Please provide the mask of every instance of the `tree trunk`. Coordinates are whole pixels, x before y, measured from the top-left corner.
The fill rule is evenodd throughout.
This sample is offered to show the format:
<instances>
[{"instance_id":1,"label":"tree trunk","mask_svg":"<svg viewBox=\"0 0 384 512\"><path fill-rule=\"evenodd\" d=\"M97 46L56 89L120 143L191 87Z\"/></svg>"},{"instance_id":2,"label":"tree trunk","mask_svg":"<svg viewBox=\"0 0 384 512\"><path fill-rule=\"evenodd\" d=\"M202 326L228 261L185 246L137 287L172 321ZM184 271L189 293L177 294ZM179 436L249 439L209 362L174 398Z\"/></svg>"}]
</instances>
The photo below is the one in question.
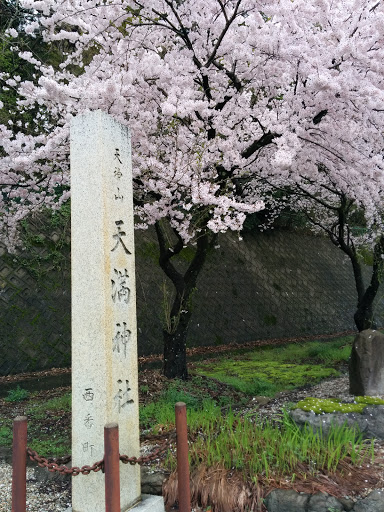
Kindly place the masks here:
<instances>
[{"instance_id":1,"label":"tree trunk","mask_svg":"<svg viewBox=\"0 0 384 512\"><path fill-rule=\"evenodd\" d=\"M352 265L358 299L357 308L354 315L354 319L357 329L361 331L366 329L375 328L375 324L373 307L373 303L378 291L383 272L384 262L382 256L384 253L384 235L381 235L374 247L373 254L373 265L371 279L369 286L365 287L361 261L353 241L350 236L350 230L348 224L348 214L353 202L349 201L343 196L341 205L338 211L338 222L335 231L331 233L330 231L326 229L331 240L338 247L350 258Z\"/></svg>"},{"instance_id":2,"label":"tree trunk","mask_svg":"<svg viewBox=\"0 0 384 512\"><path fill-rule=\"evenodd\" d=\"M354 321L359 332L366 329L376 329L376 323L374 317L372 304L373 300L372 302L365 305L358 303L357 309L354 315Z\"/></svg>"},{"instance_id":3,"label":"tree trunk","mask_svg":"<svg viewBox=\"0 0 384 512\"><path fill-rule=\"evenodd\" d=\"M357 308L354 316L354 320L358 331L371 328L374 324L373 313L373 303L376 293L372 294L373 290L372 287L365 288L363 276L362 266L355 251L351 251L349 255L352 264L358 298ZM369 288L371 288L371 293L368 293Z\"/></svg>"},{"instance_id":4,"label":"tree trunk","mask_svg":"<svg viewBox=\"0 0 384 512\"><path fill-rule=\"evenodd\" d=\"M166 377L172 379L176 377L185 381L188 377L186 351L187 335L189 323L191 315L189 314L189 318L181 318L175 331L175 332L170 333L165 329L163 329L164 353L163 368L163 372Z\"/></svg>"},{"instance_id":5,"label":"tree trunk","mask_svg":"<svg viewBox=\"0 0 384 512\"><path fill-rule=\"evenodd\" d=\"M355 323L359 331L367 329L375 329L376 325L374 317L373 303L378 291L382 277L383 269L383 260L382 255L384 252L384 235L382 235L374 248L374 252L373 265L371 279L369 286L362 293L358 294L358 300L357 309L354 316ZM359 269L361 281L362 281L362 273L361 266L359 263Z\"/></svg>"},{"instance_id":6,"label":"tree trunk","mask_svg":"<svg viewBox=\"0 0 384 512\"><path fill-rule=\"evenodd\" d=\"M203 267L208 252L216 239L216 235L205 232L201 233L196 243L196 249L193 259L184 273L177 270L171 259L178 255L183 248L183 241L175 230L174 235L177 240L171 247L163 225L158 221L155 225L160 251L159 264L174 286L174 293L173 302L165 321L166 326L163 330L164 351L163 372L167 378L179 378L184 380L188 378L186 351L187 333L192 314L191 307L192 296L195 290L198 276Z\"/></svg>"},{"instance_id":7,"label":"tree trunk","mask_svg":"<svg viewBox=\"0 0 384 512\"><path fill-rule=\"evenodd\" d=\"M376 325L374 317L373 303L379 289L383 268L383 260L381 257L381 251L384 251L383 236L374 247L374 260L370 284L367 288L364 283L362 265L354 247L347 246L346 244L336 244L347 254L351 261L352 265L358 299L357 308L354 316L354 320L358 331L369 329L375 329Z\"/></svg>"}]
</instances>

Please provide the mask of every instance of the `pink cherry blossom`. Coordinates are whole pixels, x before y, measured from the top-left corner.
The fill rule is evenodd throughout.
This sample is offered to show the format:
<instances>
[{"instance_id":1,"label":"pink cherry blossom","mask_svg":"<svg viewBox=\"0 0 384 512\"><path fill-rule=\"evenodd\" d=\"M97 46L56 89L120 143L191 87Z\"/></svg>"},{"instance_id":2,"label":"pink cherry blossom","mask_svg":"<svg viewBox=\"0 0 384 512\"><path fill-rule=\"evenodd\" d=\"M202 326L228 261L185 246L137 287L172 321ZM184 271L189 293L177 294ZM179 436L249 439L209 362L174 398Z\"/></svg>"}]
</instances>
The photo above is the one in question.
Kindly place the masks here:
<instances>
[{"instance_id":1,"label":"pink cherry blossom","mask_svg":"<svg viewBox=\"0 0 384 512\"><path fill-rule=\"evenodd\" d=\"M195 240L196 231L202 229L200 212L204 211L205 227L215 232L241 230L246 215L263 208L263 202L276 187L297 186L332 202L329 182L341 193L353 198L364 211L368 225L380 227L383 208L384 22L383 4L374 0L346 0L342 2L292 0L193 0L117 0L109 3L99 0L21 0L22 5L40 14L25 29L28 34L39 29L46 41L70 41L73 47L56 70L27 52L20 53L21 58L37 67L38 82L21 81L19 77L1 75L4 82L19 91L18 108L22 112L37 106L41 112L26 133L1 126L0 187L1 235L11 249L18 243L17 225L20 220L43 205L55 208L69 197L67 192L57 202L54 186L70 184L69 149L69 124L72 117L90 110L101 109L132 129L135 204L139 228L166 217L186 242ZM303 198L295 204L304 208L308 206ZM9 34L16 38L18 33L12 29Z\"/></svg>"}]
</instances>

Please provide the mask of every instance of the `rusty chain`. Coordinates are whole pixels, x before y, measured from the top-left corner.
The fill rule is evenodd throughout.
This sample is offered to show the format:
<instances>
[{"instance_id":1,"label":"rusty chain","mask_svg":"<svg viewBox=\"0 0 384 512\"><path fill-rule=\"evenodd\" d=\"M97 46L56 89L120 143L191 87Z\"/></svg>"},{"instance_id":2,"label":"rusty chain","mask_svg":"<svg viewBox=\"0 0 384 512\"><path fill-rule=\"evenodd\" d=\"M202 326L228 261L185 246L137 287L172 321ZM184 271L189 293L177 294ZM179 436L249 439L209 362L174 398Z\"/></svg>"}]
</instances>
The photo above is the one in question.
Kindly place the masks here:
<instances>
[{"instance_id":1,"label":"rusty chain","mask_svg":"<svg viewBox=\"0 0 384 512\"><path fill-rule=\"evenodd\" d=\"M51 472L58 472L61 474L65 474L69 475L76 476L81 473L85 475L89 474L92 470L96 472L102 470L104 466L104 459L95 463L91 466L85 465L81 468L77 467L73 467L69 468L64 464L60 464L56 461L62 462L60 459L49 459L39 456L36 451L32 450L27 446L27 454L31 460L37 462L39 467L43 467L47 468ZM69 461L71 456L69 456L64 459Z\"/></svg>"},{"instance_id":2,"label":"rusty chain","mask_svg":"<svg viewBox=\"0 0 384 512\"><path fill-rule=\"evenodd\" d=\"M158 458L162 455L170 448L172 443L176 438L176 432L173 433L159 445L159 447L152 452L146 455L143 455L139 457L129 457L126 455L120 455L120 461L125 464L129 464L134 465L136 464L143 465L154 460Z\"/></svg>"},{"instance_id":3,"label":"rusty chain","mask_svg":"<svg viewBox=\"0 0 384 512\"><path fill-rule=\"evenodd\" d=\"M94 463L93 465L85 465L80 468L75 466L70 468L65 465L67 463L71 460L71 456L60 457L56 459L54 458L46 458L39 456L37 452L27 447L27 454L31 460L37 462L38 466L47 468L51 472L57 472L61 474L76 476L81 473L82 474L87 475L92 471L97 472L101 470L104 471L104 459ZM152 461L158 458L166 452L170 448L172 443L176 437L176 432L173 432L151 453L137 457L130 457L126 455L120 455L120 461L125 464L137 465L143 465Z\"/></svg>"}]
</instances>

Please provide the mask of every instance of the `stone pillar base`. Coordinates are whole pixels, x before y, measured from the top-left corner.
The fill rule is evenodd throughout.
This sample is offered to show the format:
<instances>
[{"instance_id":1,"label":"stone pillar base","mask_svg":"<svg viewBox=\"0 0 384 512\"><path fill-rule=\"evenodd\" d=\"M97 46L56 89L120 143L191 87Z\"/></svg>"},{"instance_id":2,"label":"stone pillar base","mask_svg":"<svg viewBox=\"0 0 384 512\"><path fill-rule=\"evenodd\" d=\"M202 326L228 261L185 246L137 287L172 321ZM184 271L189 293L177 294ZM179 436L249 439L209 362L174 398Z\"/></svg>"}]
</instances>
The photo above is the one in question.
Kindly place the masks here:
<instances>
[{"instance_id":1,"label":"stone pillar base","mask_svg":"<svg viewBox=\"0 0 384 512\"><path fill-rule=\"evenodd\" d=\"M142 494L142 499L140 503L139 503L128 511L137 512L165 512L164 501L162 496L150 495L146 494Z\"/></svg>"}]
</instances>

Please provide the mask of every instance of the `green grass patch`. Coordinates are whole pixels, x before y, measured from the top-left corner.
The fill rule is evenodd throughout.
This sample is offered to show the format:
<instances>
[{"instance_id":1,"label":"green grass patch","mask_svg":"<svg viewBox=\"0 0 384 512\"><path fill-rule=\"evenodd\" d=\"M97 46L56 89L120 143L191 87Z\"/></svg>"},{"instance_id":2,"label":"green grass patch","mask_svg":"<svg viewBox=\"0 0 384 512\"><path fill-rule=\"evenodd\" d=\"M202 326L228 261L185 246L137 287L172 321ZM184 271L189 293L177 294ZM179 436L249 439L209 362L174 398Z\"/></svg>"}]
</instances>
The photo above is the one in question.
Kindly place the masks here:
<instances>
[{"instance_id":1,"label":"green grass patch","mask_svg":"<svg viewBox=\"0 0 384 512\"><path fill-rule=\"evenodd\" d=\"M36 451L40 456L47 457L55 457L55 458L70 454L71 452L70 444L68 439L60 438L62 437L55 438L55 436L51 434L49 439L39 439L35 438L30 441L28 445L31 449Z\"/></svg>"},{"instance_id":2,"label":"green grass patch","mask_svg":"<svg viewBox=\"0 0 384 512\"><path fill-rule=\"evenodd\" d=\"M13 437L12 428L4 425L0 427L0 446L4 446L11 445L12 443Z\"/></svg>"},{"instance_id":3,"label":"green grass patch","mask_svg":"<svg viewBox=\"0 0 384 512\"><path fill-rule=\"evenodd\" d=\"M60 396L58 396L46 401L42 400L36 401L26 409L26 414L28 418L28 444L30 448L37 451L40 455L45 457L50 456L56 457L71 454L71 441L69 432L58 431L55 427L55 421L60 421L64 413L70 412L71 408L71 392L67 392ZM48 428L46 419L49 419Z\"/></svg>"},{"instance_id":4,"label":"green grass patch","mask_svg":"<svg viewBox=\"0 0 384 512\"><path fill-rule=\"evenodd\" d=\"M278 391L291 389L318 382L323 379L340 375L340 372L332 368L327 368L320 365L300 364L289 364L276 361L269 361L265 360L261 362L250 360L241 361L225 360L220 360L213 365L210 363L201 363L196 369L197 373L211 377L230 385L242 392L249 394L257 395L274 396Z\"/></svg>"},{"instance_id":5,"label":"green grass patch","mask_svg":"<svg viewBox=\"0 0 384 512\"><path fill-rule=\"evenodd\" d=\"M230 405L231 401L228 397L222 397L215 401L211 398L204 385L200 377L194 377L189 382L177 381L172 381L169 385L158 398L157 400L139 408L140 420L140 426L144 429L152 429L155 431L165 426L173 425L175 420L175 404L178 402L186 402L188 418L188 424L196 422L196 418L200 417L200 421L205 422L205 416L215 416L221 411L219 406ZM216 383L212 383L214 387Z\"/></svg>"},{"instance_id":6,"label":"green grass patch","mask_svg":"<svg viewBox=\"0 0 384 512\"><path fill-rule=\"evenodd\" d=\"M36 419L40 419L45 417L48 411L58 412L61 411L71 411L71 392L67 392L61 396L53 398L47 401L39 403L36 403L27 408L26 413L29 416Z\"/></svg>"},{"instance_id":7,"label":"green grass patch","mask_svg":"<svg viewBox=\"0 0 384 512\"><path fill-rule=\"evenodd\" d=\"M270 360L288 363L303 363L307 362L318 363L324 363L333 365L347 362L350 356L354 336L347 336L328 341L315 341L303 343L294 343L282 346L265 347L261 347L253 351L242 354L243 357L258 361Z\"/></svg>"},{"instance_id":8,"label":"green grass patch","mask_svg":"<svg viewBox=\"0 0 384 512\"><path fill-rule=\"evenodd\" d=\"M355 398L355 402L359 403L363 403L366 405L384 405L384 400L376 397L364 396L356 396Z\"/></svg>"},{"instance_id":9,"label":"green grass patch","mask_svg":"<svg viewBox=\"0 0 384 512\"><path fill-rule=\"evenodd\" d=\"M46 401L41 399L33 398L33 393L28 395L33 403L26 408L25 413L28 419L28 446L36 451L42 456L54 456L54 457L66 455L71 452L71 442L69 432L65 431L57 434L57 429L53 426L47 427L47 419L51 420L56 417L59 421L63 412L70 411L71 405L71 393L69 392ZM0 421L0 446L12 446L12 419L4 419Z\"/></svg>"}]
</instances>

